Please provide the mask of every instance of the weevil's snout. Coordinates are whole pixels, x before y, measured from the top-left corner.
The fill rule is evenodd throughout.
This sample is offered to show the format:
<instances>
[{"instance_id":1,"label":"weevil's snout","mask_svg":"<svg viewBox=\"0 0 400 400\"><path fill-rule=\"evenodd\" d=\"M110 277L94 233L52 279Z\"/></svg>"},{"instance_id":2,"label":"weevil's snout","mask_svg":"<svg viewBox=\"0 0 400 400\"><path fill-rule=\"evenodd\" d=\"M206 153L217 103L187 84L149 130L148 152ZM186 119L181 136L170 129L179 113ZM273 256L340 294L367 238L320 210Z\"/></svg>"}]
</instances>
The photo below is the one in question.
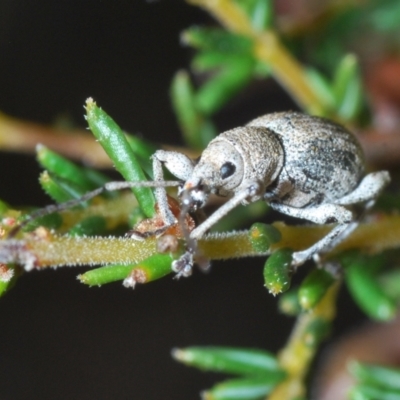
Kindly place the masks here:
<instances>
[{"instance_id":1,"label":"weevil's snout","mask_svg":"<svg viewBox=\"0 0 400 400\"><path fill-rule=\"evenodd\" d=\"M204 207L207 202L210 192L210 187L204 183L200 178L189 178L185 183L179 194L183 205L190 211L194 211L200 208Z\"/></svg>"}]
</instances>

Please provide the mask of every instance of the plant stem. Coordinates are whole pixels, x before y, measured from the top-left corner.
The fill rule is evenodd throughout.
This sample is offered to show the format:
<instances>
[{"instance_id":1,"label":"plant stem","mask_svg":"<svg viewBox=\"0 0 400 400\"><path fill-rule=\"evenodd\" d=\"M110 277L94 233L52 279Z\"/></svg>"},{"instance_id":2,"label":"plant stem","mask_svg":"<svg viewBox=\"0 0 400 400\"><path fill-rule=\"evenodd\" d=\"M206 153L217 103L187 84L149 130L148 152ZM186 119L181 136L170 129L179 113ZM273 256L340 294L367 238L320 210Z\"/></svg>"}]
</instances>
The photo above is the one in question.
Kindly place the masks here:
<instances>
[{"instance_id":1,"label":"plant stem","mask_svg":"<svg viewBox=\"0 0 400 400\"><path fill-rule=\"evenodd\" d=\"M35 267L39 268L70 265L100 265L126 263L136 263L156 253L156 244L154 239L149 239L142 241L137 241L127 238L105 237L71 237L54 235L45 229L25 234L22 240L0 240L0 262L5 263L15 262L19 264L24 264L24 260L35 261ZM275 227L280 231L282 238L279 242L272 245L270 251L258 252L253 248L248 231L234 232L227 234L211 234L199 241L199 248L204 257L211 259L225 259L267 255L279 248L289 247L295 250L307 248L325 235L331 228L327 226L288 226L281 223L274 223ZM355 232L334 250L339 251L353 248L366 249L370 253L378 253L384 250L400 247L400 216L388 216L367 224L361 224Z\"/></svg>"},{"instance_id":2,"label":"plant stem","mask_svg":"<svg viewBox=\"0 0 400 400\"><path fill-rule=\"evenodd\" d=\"M335 316L336 310L336 299L339 287L339 283L337 283L328 290L323 298L317 306L310 312L303 313L299 316L288 342L278 355L278 359L282 368L288 373L288 378L278 386L268 398L268 400L287 400L305 396L305 387L304 380L314 356L318 349L318 345L325 335L328 327Z\"/></svg>"}]
</instances>

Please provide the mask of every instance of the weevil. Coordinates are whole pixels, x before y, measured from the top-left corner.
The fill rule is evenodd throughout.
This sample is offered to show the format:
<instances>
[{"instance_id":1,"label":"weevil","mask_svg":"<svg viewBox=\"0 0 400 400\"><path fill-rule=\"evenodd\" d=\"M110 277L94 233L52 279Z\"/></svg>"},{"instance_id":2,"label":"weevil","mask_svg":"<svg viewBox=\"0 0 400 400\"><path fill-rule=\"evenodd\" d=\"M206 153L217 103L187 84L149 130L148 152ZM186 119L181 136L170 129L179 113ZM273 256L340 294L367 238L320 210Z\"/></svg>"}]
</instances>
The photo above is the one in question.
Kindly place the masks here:
<instances>
[{"instance_id":1,"label":"weevil","mask_svg":"<svg viewBox=\"0 0 400 400\"><path fill-rule=\"evenodd\" d=\"M366 175L363 152L355 137L345 128L326 119L314 117L297 112L270 113L253 120L246 125L222 133L210 142L197 162L178 152L159 150L152 156L155 182L164 182L162 164L183 183L179 194L184 210L192 212L205 206L210 194L229 197L228 201L187 235L190 242L187 253L174 263L172 267L180 275L190 275L192 269L195 244L212 227L229 212L240 204L246 205L261 200L266 201L271 208L283 214L320 224L331 223L337 224L326 236L309 248L294 253L292 264L294 268L320 253L330 250L354 230L358 223L350 206L363 203L365 209L371 207L390 179L388 171L373 172ZM177 222L168 207L165 186L155 188L155 193L165 225L169 226Z\"/></svg>"},{"instance_id":2,"label":"weevil","mask_svg":"<svg viewBox=\"0 0 400 400\"><path fill-rule=\"evenodd\" d=\"M109 182L105 186L83 196L60 205L49 206L33 214L9 234L11 238L23 226L35 218L76 205L97 195L106 190L116 190L136 186L155 187L155 195L160 216L164 224L163 228L147 234L160 235L173 225L180 223L185 232L184 221L188 213L196 212L206 205L210 194L229 198L226 202L190 232L186 232L187 251L181 258L173 262L172 269L177 273L177 277L190 275L195 261L201 262L202 258L197 252L197 242L222 218L240 204L246 205L258 201L266 201L272 209L289 216L302 219L318 224L333 223L337 224L326 236L307 249L293 253L292 266L297 267L309 259L328 251L334 247L357 227L358 219L351 206L361 204L365 211L372 206L383 189L391 181L388 171L380 171L366 174L363 152L355 137L343 127L324 118L310 116L299 112L279 112L265 115L255 119L244 126L232 129L220 134L208 144L197 161L175 151L157 150L152 157L154 182ZM179 195L181 203L181 217L175 217L169 207L166 190L167 186L179 186ZM163 165L176 177L179 181L164 181ZM135 239L142 239L143 235L133 231L130 235Z\"/></svg>"}]
</instances>

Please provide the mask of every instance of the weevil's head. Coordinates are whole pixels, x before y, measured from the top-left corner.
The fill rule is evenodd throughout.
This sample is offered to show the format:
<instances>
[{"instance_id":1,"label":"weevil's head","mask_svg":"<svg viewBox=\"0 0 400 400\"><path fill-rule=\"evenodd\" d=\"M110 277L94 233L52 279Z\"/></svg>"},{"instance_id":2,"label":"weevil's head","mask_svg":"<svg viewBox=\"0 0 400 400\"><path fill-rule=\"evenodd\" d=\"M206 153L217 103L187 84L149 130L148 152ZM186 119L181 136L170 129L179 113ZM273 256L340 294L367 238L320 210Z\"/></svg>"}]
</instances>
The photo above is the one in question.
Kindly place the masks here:
<instances>
[{"instance_id":1,"label":"weevil's head","mask_svg":"<svg viewBox=\"0 0 400 400\"><path fill-rule=\"evenodd\" d=\"M199 161L194 168L191 175L186 181L181 191L181 195L182 201L188 205L190 209L195 209L203 207L206 203L210 194L211 193L223 196L227 196L233 194L236 188L240 185L243 180L244 174L244 164L242 156L232 144L224 140L218 140L218 138L211 142L203 152Z\"/></svg>"}]
</instances>

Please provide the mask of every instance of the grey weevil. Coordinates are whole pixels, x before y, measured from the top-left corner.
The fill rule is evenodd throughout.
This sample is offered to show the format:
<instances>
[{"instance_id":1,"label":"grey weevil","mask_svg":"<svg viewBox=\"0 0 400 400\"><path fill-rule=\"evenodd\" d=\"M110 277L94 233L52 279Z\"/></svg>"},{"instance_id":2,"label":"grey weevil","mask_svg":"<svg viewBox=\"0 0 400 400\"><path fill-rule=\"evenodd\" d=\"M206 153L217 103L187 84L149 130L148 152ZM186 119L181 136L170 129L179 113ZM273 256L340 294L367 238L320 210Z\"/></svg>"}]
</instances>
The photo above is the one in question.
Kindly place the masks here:
<instances>
[{"instance_id":1,"label":"grey weevil","mask_svg":"<svg viewBox=\"0 0 400 400\"><path fill-rule=\"evenodd\" d=\"M264 199L275 211L319 224L338 223L325 237L307 249L293 253L292 266L296 267L313 257L334 247L356 228L358 223L353 212L345 206L363 203L365 209L371 207L384 188L391 181L388 171L373 172L366 175L363 153L355 137L345 128L326 119L311 116L296 112L282 112L264 115L243 126L222 133L210 142L197 162L178 152L159 150L152 156L155 184L160 183L154 192L166 227L178 222L169 209L164 183L162 164L180 180L184 182L179 194L183 209L187 211L194 211L205 206L210 194L230 197L227 202L188 234L188 251L171 266L179 276L187 276L191 274L196 241L203 237L210 228L229 212L240 204L246 205Z\"/></svg>"},{"instance_id":2,"label":"grey weevil","mask_svg":"<svg viewBox=\"0 0 400 400\"><path fill-rule=\"evenodd\" d=\"M9 233L10 238L29 222L38 217L74 206L103 192L137 186L155 187L155 196L164 227L154 232L147 232L145 236L161 234L174 224L181 223L185 232L183 221L188 213L197 211L206 205L210 194L230 197L225 203L190 232L186 232L187 252L172 264L172 269L177 273L177 277L190 275L196 256L198 263L201 257L196 251L197 242L224 216L240 204L246 205L261 200L267 201L271 208L283 214L321 224L338 223L326 236L307 249L293 253L292 266L297 268L307 260L333 248L357 227L358 221L350 206L362 203L364 211L372 206L383 189L391 181L388 171L373 172L366 175L363 153L355 137L345 128L326 119L311 116L296 112L283 112L264 115L251 121L247 125L229 130L219 135L208 144L197 162L184 154L172 151L158 150L152 155L154 182L111 182L77 199L62 204L49 206L32 214ZM181 200L181 217L179 222L170 210L166 190L167 186L179 186L179 196ZM163 175L163 165L176 177L180 181L165 181ZM135 239L144 238L139 232L131 231L130 236Z\"/></svg>"}]
</instances>

